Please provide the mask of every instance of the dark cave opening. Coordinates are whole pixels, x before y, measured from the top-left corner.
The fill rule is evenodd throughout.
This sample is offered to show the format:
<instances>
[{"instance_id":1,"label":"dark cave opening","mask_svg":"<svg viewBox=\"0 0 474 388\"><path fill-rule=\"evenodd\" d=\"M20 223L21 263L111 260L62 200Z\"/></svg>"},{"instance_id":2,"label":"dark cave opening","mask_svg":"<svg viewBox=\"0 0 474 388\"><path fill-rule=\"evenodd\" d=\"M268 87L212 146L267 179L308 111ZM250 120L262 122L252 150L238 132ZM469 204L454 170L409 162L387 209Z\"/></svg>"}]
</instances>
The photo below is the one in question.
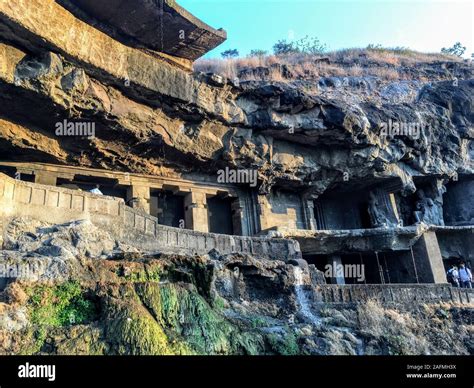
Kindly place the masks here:
<instances>
[{"instance_id":1,"label":"dark cave opening","mask_svg":"<svg viewBox=\"0 0 474 388\"><path fill-rule=\"evenodd\" d=\"M150 197L150 213L158 219L159 224L167 226L179 228L184 226L185 214L184 195L176 194L172 191L166 190L158 190L152 189Z\"/></svg>"},{"instance_id":2,"label":"dark cave opening","mask_svg":"<svg viewBox=\"0 0 474 388\"><path fill-rule=\"evenodd\" d=\"M209 227L209 232L214 233L232 235L234 234L234 230L232 210L232 199L228 198L224 198L217 196L212 197L208 197L207 200L208 213Z\"/></svg>"}]
</instances>

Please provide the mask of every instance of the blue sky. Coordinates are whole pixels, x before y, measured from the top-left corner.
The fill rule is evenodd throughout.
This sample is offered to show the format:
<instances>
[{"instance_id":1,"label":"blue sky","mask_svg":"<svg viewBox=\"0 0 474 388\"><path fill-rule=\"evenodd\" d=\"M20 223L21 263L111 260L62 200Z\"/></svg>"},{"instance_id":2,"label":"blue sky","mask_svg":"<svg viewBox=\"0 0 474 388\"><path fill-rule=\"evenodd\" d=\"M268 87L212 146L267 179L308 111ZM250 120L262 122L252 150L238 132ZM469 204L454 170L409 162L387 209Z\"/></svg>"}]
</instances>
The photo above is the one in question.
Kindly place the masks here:
<instances>
[{"instance_id":1,"label":"blue sky","mask_svg":"<svg viewBox=\"0 0 474 388\"><path fill-rule=\"evenodd\" d=\"M365 47L371 43L389 47L402 46L425 52L439 52L442 47L449 47L459 40L467 49L465 57L469 57L474 50L473 39L473 2L457 0L440 1L426 0L411 1L361 0L212 0L178 0L178 3L210 25L216 28L222 27L228 31L228 41L211 52L206 56L211 57L219 56L224 49L237 48L241 55L247 55L253 49L263 49L271 51L273 44L280 39L299 39L307 35L317 37L332 50L353 47Z\"/></svg>"}]
</instances>

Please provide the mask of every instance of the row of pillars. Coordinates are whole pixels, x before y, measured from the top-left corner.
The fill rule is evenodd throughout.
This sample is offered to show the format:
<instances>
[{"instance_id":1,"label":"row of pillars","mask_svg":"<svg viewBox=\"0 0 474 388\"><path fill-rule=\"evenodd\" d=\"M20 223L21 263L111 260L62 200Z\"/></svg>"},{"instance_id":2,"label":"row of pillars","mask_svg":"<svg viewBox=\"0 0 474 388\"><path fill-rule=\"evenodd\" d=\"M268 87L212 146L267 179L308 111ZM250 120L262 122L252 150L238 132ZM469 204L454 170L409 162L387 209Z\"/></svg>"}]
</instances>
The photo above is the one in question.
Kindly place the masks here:
<instances>
[{"instance_id":1,"label":"row of pillars","mask_svg":"<svg viewBox=\"0 0 474 388\"><path fill-rule=\"evenodd\" d=\"M203 191L191 191L185 195L184 206L185 204L185 228L202 232L209 232L207 201L207 194ZM144 212L150 215L151 209L151 187L147 185L132 184L127 188L126 202L131 207ZM57 186L57 175L46 171L35 171L35 183L52 186ZM68 177L72 179L74 177Z\"/></svg>"},{"instance_id":2,"label":"row of pillars","mask_svg":"<svg viewBox=\"0 0 474 388\"><path fill-rule=\"evenodd\" d=\"M207 197L206 193L201 191L191 191L185 195L184 199L185 213L184 225L186 229L189 229L202 232L209 232ZM127 191L127 203L132 207L143 211L149 215L151 211L150 206L151 192L151 188L147 186L131 185Z\"/></svg>"},{"instance_id":3,"label":"row of pillars","mask_svg":"<svg viewBox=\"0 0 474 388\"><path fill-rule=\"evenodd\" d=\"M410 269L407 275L409 278L405 283L438 284L443 284L447 283L447 279L442 256L437 237L435 232L430 231L423 234L409 252L400 252L396 259L392 258L388 260L384 257L383 262L380 258L379 254L376 253L375 263L370 263L377 265L380 276L380 283L391 283L390 276L390 271L397 266L402 266ZM335 269L344 264L340 255L331 255L328 259L328 264L332 265L334 277L331 279L331 283L341 285L345 284L345 278L336 272ZM367 265L367 262L360 261L362 265Z\"/></svg>"},{"instance_id":4,"label":"row of pillars","mask_svg":"<svg viewBox=\"0 0 474 388\"><path fill-rule=\"evenodd\" d=\"M207 201L208 194L204 191L198 190L192 190L184 196L184 207L185 212L184 227L195 231L209 233L209 213ZM134 208L139 209L149 214L151 213L150 205L151 195L151 188L148 186L143 186L131 185L127 192L127 202ZM232 215L228 215L233 217L232 222L234 229L234 234L239 235L250 235L245 231L244 222L244 213L242 201L238 199L232 203Z\"/></svg>"}]
</instances>

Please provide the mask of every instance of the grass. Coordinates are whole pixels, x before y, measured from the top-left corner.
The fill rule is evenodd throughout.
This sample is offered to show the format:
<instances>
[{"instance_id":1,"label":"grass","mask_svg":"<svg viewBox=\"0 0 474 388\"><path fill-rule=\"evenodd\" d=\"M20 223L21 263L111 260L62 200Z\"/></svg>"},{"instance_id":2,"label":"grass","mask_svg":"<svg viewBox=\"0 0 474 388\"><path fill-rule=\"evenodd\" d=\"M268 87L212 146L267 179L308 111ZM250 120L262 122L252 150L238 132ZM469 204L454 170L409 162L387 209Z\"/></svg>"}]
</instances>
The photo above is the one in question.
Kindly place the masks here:
<instances>
[{"instance_id":1,"label":"grass","mask_svg":"<svg viewBox=\"0 0 474 388\"><path fill-rule=\"evenodd\" d=\"M32 324L47 327L59 327L82 323L91 319L95 313L95 306L91 301L84 298L82 289L78 283L72 282L67 282L55 287L40 285L30 289L28 293L30 297L28 304Z\"/></svg>"},{"instance_id":2,"label":"grass","mask_svg":"<svg viewBox=\"0 0 474 388\"><path fill-rule=\"evenodd\" d=\"M194 66L195 72L215 73L230 79L238 78L242 81L257 80L282 81L282 75L281 68L275 65L285 65L292 75L290 79L308 79L332 76L375 76L387 81L398 79L406 79L411 77L403 72L403 67L415 67L421 64L430 64L441 61L450 61L459 62L463 60L457 57L438 53L422 53L401 47L393 48L385 48L378 46L370 46L365 49L354 48L328 52L322 55L314 54L296 53L278 56L272 55L247 57L227 59L202 59L197 61ZM265 68L269 69L269 73L262 77L261 73L247 71L241 75L242 70L254 69Z\"/></svg>"},{"instance_id":3,"label":"grass","mask_svg":"<svg viewBox=\"0 0 474 388\"><path fill-rule=\"evenodd\" d=\"M300 350L297 339L296 334L289 332L282 336L275 334L270 334L267 336L267 340L270 346L274 353L280 355L289 356L300 355Z\"/></svg>"},{"instance_id":4,"label":"grass","mask_svg":"<svg viewBox=\"0 0 474 388\"><path fill-rule=\"evenodd\" d=\"M23 354L35 354L40 351L46 339L48 330L52 328L64 327L73 325L77 325L93 321L97 314L95 306L93 302L85 298L84 293L80 285L75 282L66 282L56 286L42 285L37 285L25 290L28 297L27 307L32 326L29 333L32 345L23 350Z\"/></svg>"}]
</instances>

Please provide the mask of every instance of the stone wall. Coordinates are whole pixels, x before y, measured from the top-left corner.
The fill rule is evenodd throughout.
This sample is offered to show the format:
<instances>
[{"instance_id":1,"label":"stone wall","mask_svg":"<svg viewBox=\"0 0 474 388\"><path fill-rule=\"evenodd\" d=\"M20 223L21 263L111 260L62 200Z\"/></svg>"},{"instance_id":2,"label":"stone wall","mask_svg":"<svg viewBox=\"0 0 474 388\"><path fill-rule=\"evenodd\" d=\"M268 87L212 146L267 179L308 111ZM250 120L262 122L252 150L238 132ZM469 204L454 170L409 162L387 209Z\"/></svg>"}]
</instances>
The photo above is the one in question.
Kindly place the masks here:
<instances>
[{"instance_id":1,"label":"stone wall","mask_svg":"<svg viewBox=\"0 0 474 388\"><path fill-rule=\"evenodd\" d=\"M470 200L474 197L474 178L464 178L457 182L453 182L447 186L447 191L444 196L444 217L446 225L455 226L470 225L474 225L474 201Z\"/></svg>"},{"instance_id":2,"label":"stone wall","mask_svg":"<svg viewBox=\"0 0 474 388\"><path fill-rule=\"evenodd\" d=\"M287 239L277 239L231 236L200 232L163 226L158 224L158 219L147 214L126 206L123 200L111 197L94 195L90 193L20 181L13 179L0 173L0 218L4 223L13 217L24 216L55 224L87 219L110 232L114 237L144 249L163 252L173 252L189 254L206 254L214 248L222 254L235 253L248 253L258 257L285 260L302 258L299 245L296 241Z\"/></svg>"},{"instance_id":3,"label":"stone wall","mask_svg":"<svg viewBox=\"0 0 474 388\"><path fill-rule=\"evenodd\" d=\"M470 263L471 268L474 268L474 228L470 227L460 227L456 228L451 228L437 229L436 233L437 235L443 259L453 259Z\"/></svg>"},{"instance_id":4,"label":"stone wall","mask_svg":"<svg viewBox=\"0 0 474 388\"><path fill-rule=\"evenodd\" d=\"M314 296L315 302L330 303L363 303L369 300L375 300L384 303L392 303L407 304L424 302L429 303L442 301L469 304L474 303L474 289L466 289L454 288L448 284L402 284L395 285L320 285L316 286Z\"/></svg>"},{"instance_id":5,"label":"stone wall","mask_svg":"<svg viewBox=\"0 0 474 388\"><path fill-rule=\"evenodd\" d=\"M268 196L259 196L258 200L260 209L260 221L261 231L264 233L272 229L285 230L301 230L307 228L302 198L297 194L282 192L273 192Z\"/></svg>"}]
</instances>

